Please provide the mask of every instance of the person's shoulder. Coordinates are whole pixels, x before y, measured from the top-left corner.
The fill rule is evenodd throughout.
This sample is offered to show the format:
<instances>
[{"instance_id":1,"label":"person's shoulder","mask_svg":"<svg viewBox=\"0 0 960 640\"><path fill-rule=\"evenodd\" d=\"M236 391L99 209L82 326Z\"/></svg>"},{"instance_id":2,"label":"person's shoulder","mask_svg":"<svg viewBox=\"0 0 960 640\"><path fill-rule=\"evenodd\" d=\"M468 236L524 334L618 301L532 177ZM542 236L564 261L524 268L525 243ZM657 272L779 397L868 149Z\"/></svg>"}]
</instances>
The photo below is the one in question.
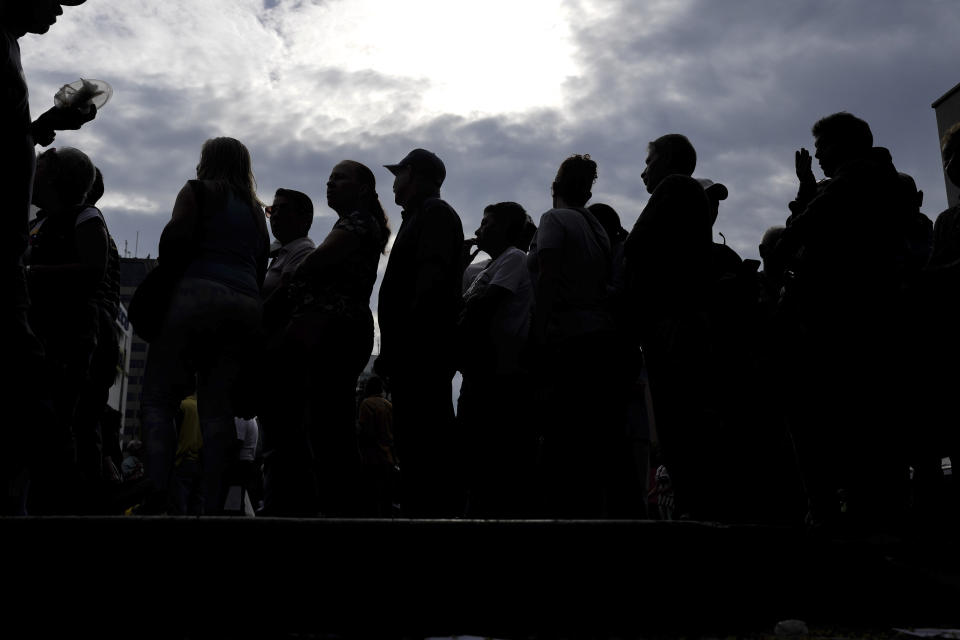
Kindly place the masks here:
<instances>
[{"instance_id":1,"label":"person's shoulder","mask_svg":"<svg viewBox=\"0 0 960 640\"><path fill-rule=\"evenodd\" d=\"M655 193L660 192L665 194L670 193L681 193L706 198L702 185L693 177L681 174L671 174L664 178L656 188Z\"/></svg>"},{"instance_id":2,"label":"person's shoulder","mask_svg":"<svg viewBox=\"0 0 960 640\"><path fill-rule=\"evenodd\" d=\"M499 265L504 266L512 266L518 264L525 265L527 254L517 247L511 246L506 249L498 258Z\"/></svg>"},{"instance_id":3,"label":"person's shoulder","mask_svg":"<svg viewBox=\"0 0 960 640\"><path fill-rule=\"evenodd\" d=\"M79 227L80 225L91 221L95 221L105 228L106 224L101 212L96 206L86 206L79 210L76 219L75 226Z\"/></svg>"},{"instance_id":4,"label":"person's shoulder","mask_svg":"<svg viewBox=\"0 0 960 640\"><path fill-rule=\"evenodd\" d=\"M460 221L459 215L451 205L440 197L430 197L425 200L420 210L432 220L443 219L450 221Z\"/></svg>"},{"instance_id":5,"label":"person's shoulder","mask_svg":"<svg viewBox=\"0 0 960 640\"><path fill-rule=\"evenodd\" d=\"M960 203L946 209L939 214L936 219L936 226L942 226L946 224L955 225L960 217Z\"/></svg>"}]
</instances>

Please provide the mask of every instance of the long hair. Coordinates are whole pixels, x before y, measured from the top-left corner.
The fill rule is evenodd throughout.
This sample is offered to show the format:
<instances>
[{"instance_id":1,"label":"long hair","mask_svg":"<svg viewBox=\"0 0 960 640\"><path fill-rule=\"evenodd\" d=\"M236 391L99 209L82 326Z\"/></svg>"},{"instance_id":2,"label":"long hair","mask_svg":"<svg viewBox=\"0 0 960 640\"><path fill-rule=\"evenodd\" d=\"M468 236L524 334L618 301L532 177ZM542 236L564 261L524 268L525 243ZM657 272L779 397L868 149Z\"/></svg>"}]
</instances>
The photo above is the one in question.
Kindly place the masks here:
<instances>
[{"instance_id":1,"label":"long hair","mask_svg":"<svg viewBox=\"0 0 960 640\"><path fill-rule=\"evenodd\" d=\"M372 215L379 225L381 232L381 252L385 253L387 244L391 231L388 219L377 194L374 174L369 168L361 163L351 160L344 160L343 164L350 166L355 172L355 177L359 183L369 188L365 200L360 203L361 210Z\"/></svg>"},{"instance_id":2,"label":"long hair","mask_svg":"<svg viewBox=\"0 0 960 640\"><path fill-rule=\"evenodd\" d=\"M229 190L252 207L262 207L263 205L256 193L256 183L252 170L252 163L248 149L238 140L228 137L209 138L202 146L200 161L197 167L197 179L213 181L218 189Z\"/></svg>"}]
</instances>

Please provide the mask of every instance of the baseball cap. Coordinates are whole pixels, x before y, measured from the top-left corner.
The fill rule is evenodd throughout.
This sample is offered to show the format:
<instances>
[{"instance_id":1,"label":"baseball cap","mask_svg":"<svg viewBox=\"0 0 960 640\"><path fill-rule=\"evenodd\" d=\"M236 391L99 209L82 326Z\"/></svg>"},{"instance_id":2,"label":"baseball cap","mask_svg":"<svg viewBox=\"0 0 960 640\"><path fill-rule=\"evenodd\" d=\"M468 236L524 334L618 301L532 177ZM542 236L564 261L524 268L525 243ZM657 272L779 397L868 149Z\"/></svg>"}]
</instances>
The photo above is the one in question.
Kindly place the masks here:
<instances>
[{"instance_id":1,"label":"baseball cap","mask_svg":"<svg viewBox=\"0 0 960 640\"><path fill-rule=\"evenodd\" d=\"M395 175L399 169L408 166L413 166L417 172L433 178L434 181L438 187L442 184L445 178L445 166L438 156L431 152L421 148L417 148L406 155L399 163L390 165L383 165Z\"/></svg>"}]
</instances>

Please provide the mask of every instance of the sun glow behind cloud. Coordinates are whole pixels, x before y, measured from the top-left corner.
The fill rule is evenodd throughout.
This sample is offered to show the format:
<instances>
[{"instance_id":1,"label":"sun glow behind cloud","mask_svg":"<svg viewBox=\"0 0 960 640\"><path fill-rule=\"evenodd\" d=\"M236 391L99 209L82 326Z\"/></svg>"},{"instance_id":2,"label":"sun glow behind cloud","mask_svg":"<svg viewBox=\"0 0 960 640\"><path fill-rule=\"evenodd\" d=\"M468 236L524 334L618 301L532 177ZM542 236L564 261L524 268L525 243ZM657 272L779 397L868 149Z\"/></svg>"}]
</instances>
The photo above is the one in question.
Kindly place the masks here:
<instances>
[{"instance_id":1,"label":"sun glow behind cloud","mask_svg":"<svg viewBox=\"0 0 960 640\"><path fill-rule=\"evenodd\" d=\"M489 0L483 3L452 2L445 0L387 3L376 0L349 0L285 11L282 3L266 20L278 29L292 59L353 72L368 70L390 77L411 79L421 92L422 117L444 113L462 115L518 112L538 107L562 105L562 83L579 70L573 58L574 48L566 10L558 0Z\"/></svg>"}]
</instances>

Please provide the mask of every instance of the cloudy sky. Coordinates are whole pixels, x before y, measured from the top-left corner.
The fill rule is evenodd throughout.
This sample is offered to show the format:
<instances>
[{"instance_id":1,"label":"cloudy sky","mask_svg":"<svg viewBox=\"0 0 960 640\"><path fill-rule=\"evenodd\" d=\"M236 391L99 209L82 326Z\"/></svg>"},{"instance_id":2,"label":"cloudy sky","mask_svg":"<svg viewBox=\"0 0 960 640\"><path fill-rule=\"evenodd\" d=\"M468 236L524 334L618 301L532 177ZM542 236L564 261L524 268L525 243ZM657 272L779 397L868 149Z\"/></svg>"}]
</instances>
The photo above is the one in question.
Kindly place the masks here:
<instances>
[{"instance_id":1,"label":"cloudy sky","mask_svg":"<svg viewBox=\"0 0 960 640\"><path fill-rule=\"evenodd\" d=\"M926 195L924 210L931 217L947 206L932 102L960 81L960 15L953 0L629 0L405 0L89 0L84 6L68 8L48 34L21 40L34 115L46 109L60 85L84 77L108 80L116 90L113 99L83 131L60 133L56 143L85 149L105 174L107 192L101 204L122 253L156 256L159 237L180 186L193 175L203 140L218 135L236 136L250 147L261 197L268 201L279 186L310 193L318 210L311 237L321 241L335 221L325 205L325 179L336 162L349 157L374 168L381 197L395 228L401 219L391 197L392 176L383 167L419 145L437 152L448 168L442 195L459 211L468 235L477 227L484 205L501 200L518 200L536 218L550 206L549 186L561 160L572 153L589 153L600 165L593 199L614 205L629 230L648 198L640 178L648 140L669 132L686 133L698 150L697 176L727 183L731 196L722 206L717 228L743 257L757 257L756 245L766 227L783 222L796 187L792 155L801 145L812 149L810 126L822 115L845 109L869 121L877 144L890 148L898 168L913 175Z\"/></svg>"}]
</instances>

